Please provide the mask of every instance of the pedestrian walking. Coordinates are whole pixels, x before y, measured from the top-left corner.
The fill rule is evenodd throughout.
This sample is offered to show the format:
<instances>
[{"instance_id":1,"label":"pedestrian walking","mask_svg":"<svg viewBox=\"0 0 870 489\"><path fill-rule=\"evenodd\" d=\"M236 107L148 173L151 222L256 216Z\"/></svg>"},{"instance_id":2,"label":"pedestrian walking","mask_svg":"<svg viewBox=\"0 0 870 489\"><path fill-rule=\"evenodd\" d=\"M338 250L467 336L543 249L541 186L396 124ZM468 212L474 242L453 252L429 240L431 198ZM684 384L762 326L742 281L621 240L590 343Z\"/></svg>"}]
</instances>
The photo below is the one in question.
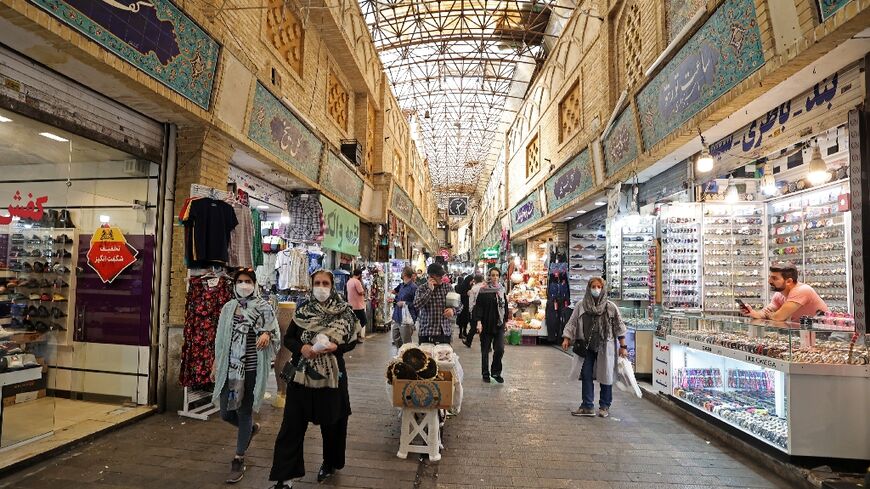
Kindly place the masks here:
<instances>
[{"instance_id":1,"label":"pedestrian walking","mask_svg":"<svg viewBox=\"0 0 870 489\"><path fill-rule=\"evenodd\" d=\"M436 262L427 267L428 278L425 285L418 287L413 304L418 309L419 327L419 343L449 344L452 336L453 319L462 308L461 303L453 307L448 307L447 300L447 294L453 291L453 287L448 283L444 283L445 272L442 266Z\"/></svg>"},{"instance_id":2,"label":"pedestrian walking","mask_svg":"<svg viewBox=\"0 0 870 489\"><path fill-rule=\"evenodd\" d=\"M500 269L493 268L489 270L489 280L486 285L479 289L472 314L472 324L476 325L476 330L480 336L481 346L481 358L482 378L484 382L489 383L491 378L498 383L505 383L502 376L503 364L505 327L508 313L506 292L500 281ZM489 358L492 350L492 364L490 369Z\"/></svg>"},{"instance_id":3,"label":"pedestrian walking","mask_svg":"<svg viewBox=\"0 0 870 489\"><path fill-rule=\"evenodd\" d=\"M475 274L473 278L473 284L468 293L469 308L473 311L479 291L484 285L484 276L481 274ZM476 327L471 327L467 330L465 339L463 340L463 344L468 348L470 348L476 331Z\"/></svg>"},{"instance_id":4,"label":"pedestrian walking","mask_svg":"<svg viewBox=\"0 0 870 489\"><path fill-rule=\"evenodd\" d=\"M344 467L348 421L351 411L344 355L355 347L361 333L361 325L350 305L339 296L334 287L334 278L331 272L320 269L312 275L311 299L298 309L283 343L292 353L291 362L282 375L288 383L286 403L280 430L276 439L270 481L276 481L273 489L290 489L293 480L305 476L303 450L304 438L309 422L320 426L323 443L323 461L317 475L318 482L322 482Z\"/></svg>"},{"instance_id":5,"label":"pedestrian walking","mask_svg":"<svg viewBox=\"0 0 870 489\"><path fill-rule=\"evenodd\" d=\"M392 326L391 331L393 344L398 350L403 344L412 342L412 337L414 330L414 324L417 320L418 314L417 310L413 303L417 290L417 286L413 281L414 271L409 267L405 267L402 272L402 282L393 290L394 296L394 307L392 317Z\"/></svg>"},{"instance_id":6,"label":"pedestrian walking","mask_svg":"<svg viewBox=\"0 0 870 489\"><path fill-rule=\"evenodd\" d=\"M455 290L460 296L463 307L461 313L457 317L457 324L459 331L459 340L465 340L470 322L471 309L469 306L469 298L468 294L473 283L473 274L469 274L457 282Z\"/></svg>"},{"instance_id":7,"label":"pedestrian walking","mask_svg":"<svg viewBox=\"0 0 870 489\"><path fill-rule=\"evenodd\" d=\"M346 288L346 293L347 301L352 308L354 313L358 318L363 329L367 326L366 303L366 292L361 280L362 276L362 269L356 268L352 273L351 278L347 281Z\"/></svg>"},{"instance_id":8,"label":"pedestrian walking","mask_svg":"<svg viewBox=\"0 0 870 489\"><path fill-rule=\"evenodd\" d=\"M584 357L581 371L582 393L582 402L579 408L571 413L576 416L595 416L594 405L594 379L600 383L599 407L598 416L608 418L612 400L612 386L614 381L617 356L627 357L628 353L625 341L626 327L622 319L617 306L607 298L605 282L601 277L593 277L587 284L585 296L576 303L574 310L563 332L562 349L567 350L572 344L576 353Z\"/></svg>"},{"instance_id":9,"label":"pedestrian walking","mask_svg":"<svg viewBox=\"0 0 870 489\"><path fill-rule=\"evenodd\" d=\"M221 419L237 427L236 449L227 483L236 483L242 479L246 470L245 455L253 437L259 432L260 424L253 421L253 412L258 412L263 400L272 360L280 347L280 331L275 312L270 304L258 295L256 283L256 275L253 269L243 269L234 274L235 298L227 302L222 308L215 337L215 358L212 368L211 377L214 384L212 402L220 408Z\"/></svg>"}]
</instances>

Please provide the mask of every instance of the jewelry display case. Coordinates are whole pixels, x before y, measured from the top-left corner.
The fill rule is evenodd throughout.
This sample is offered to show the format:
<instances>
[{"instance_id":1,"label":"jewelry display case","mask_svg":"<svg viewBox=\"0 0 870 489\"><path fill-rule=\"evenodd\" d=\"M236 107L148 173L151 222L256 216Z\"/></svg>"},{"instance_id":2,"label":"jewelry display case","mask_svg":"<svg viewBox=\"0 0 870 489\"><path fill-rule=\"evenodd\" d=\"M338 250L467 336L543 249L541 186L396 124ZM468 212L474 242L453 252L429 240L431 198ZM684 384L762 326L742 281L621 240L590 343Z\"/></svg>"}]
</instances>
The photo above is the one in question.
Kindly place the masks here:
<instances>
[{"instance_id":1,"label":"jewelry display case","mask_svg":"<svg viewBox=\"0 0 870 489\"><path fill-rule=\"evenodd\" d=\"M621 225L621 264L620 297L624 300L649 301L654 300L655 296L656 228L657 221L656 217L629 216Z\"/></svg>"},{"instance_id":2,"label":"jewelry display case","mask_svg":"<svg viewBox=\"0 0 870 489\"><path fill-rule=\"evenodd\" d=\"M629 359L632 363L635 374L643 376L651 376L653 371L653 336L657 323L657 319L661 311L660 306L650 306L652 307L640 308L620 307L620 312L627 329L626 336L626 344L628 348Z\"/></svg>"},{"instance_id":3,"label":"jewelry display case","mask_svg":"<svg viewBox=\"0 0 870 489\"><path fill-rule=\"evenodd\" d=\"M669 309L700 309L702 305L701 286L701 226L702 208L700 204L673 204L662 208L661 215L662 273L662 306Z\"/></svg>"},{"instance_id":4,"label":"jewelry display case","mask_svg":"<svg viewBox=\"0 0 870 489\"><path fill-rule=\"evenodd\" d=\"M867 339L849 329L848 319L834 319L801 324L755 320L729 316L664 312L657 332L666 342L669 355L670 393L674 398L788 455L870 460L870 421L865 415L870 397L870 351Z\"/></svg>"}]
</instances>

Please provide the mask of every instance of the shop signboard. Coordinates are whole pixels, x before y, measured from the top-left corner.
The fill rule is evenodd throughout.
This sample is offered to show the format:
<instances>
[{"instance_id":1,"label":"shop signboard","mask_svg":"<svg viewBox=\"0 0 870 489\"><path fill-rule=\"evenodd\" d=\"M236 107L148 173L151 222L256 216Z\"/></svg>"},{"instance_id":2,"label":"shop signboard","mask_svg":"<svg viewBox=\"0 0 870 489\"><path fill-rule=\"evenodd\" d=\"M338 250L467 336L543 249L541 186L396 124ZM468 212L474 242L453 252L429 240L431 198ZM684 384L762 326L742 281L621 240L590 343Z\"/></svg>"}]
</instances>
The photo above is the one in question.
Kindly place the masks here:
<instances>
[{"instance_id":1,"label":"shop signboard","mask_svg":"<svg viewBox=\"0 0 870 489\"><path fill-rule=\"evenodd\" d=\"M320 158L323 147L322 141L310 130L285 106L261 84L258 82L249 118L248 137L265 149L313 181L318 180Z\"/></svg>"},{"instance_id":2,"label":"shop signboard","mask_svg":"<svg viewBox=\"0 0 870 489\"><path fill-rule=\"evenodd\" d=\"M826 21L852 0L816 0L819 10L821 21Z\"/></svg>"},{"instance_id":3,"label":"shop signboard","mask_svg":"<svg viewBox=\"0 0 870 489\"><path fill-rule=\"evenodd\" d=\"M56 0L30 0L49 14L90 39L205 110L209 109L220 48L219 44L169 0L128 1Z\"/></svg>"},{"instance_id":4,"label":"shop signboard","mask_svg":"<svg viewBox=\"0 0 870 489\"><path fill-rule=\"evenodd\" d=\"M637 129L634 110L632 106L628 106L620 115L616 120L605 138L603 142L606 175L611 176L626 165L637 158L639 151L637 137Z\"/></svg>"},{"instance_id":5,"label":"shop signboard","mask_svg":"<svg viewBox=\"0 0 870 489\"><path fill-rule=\"evenodd\" d=\"M407 224L410 224L413 212L415 208L412 201L402 188L398 184L394 182L393 185L391 203L390 207L393 213Z\"/></svg>"},{"instance_id":6,"label":"shop signboard","mask_svg":"<svg viewBox=\"0 0 870 489\"><path fill-rule=\"evenodd\" d=\"M638 93L636 101L639 113L644 149L649 149L763 65L765 61L754 0L726 0L651 81Z\"/></svg>"},{"instance_id":7,"label":"shop signboard","mask_svg":"<svg viewBox=\"0 0 870 489\"><path fill-rule=\"evenodd\" d=\"M359 209L361 204L364 184L362 178L333 152L329 151L323 165L320 175L320 182L324 189L328 191L354 209Z\"/></svg>"},{"instance_id":8,"label":"shop signboard","mask_svg":"<svg viewBox=\"0 0 870 489\"><path fill-rule=\"evenodd\" d=\"M533 224L542 218L542 214L539 191L540 190L536 189L511 210L511 230L515 233Z\"/></svg>"},{"instance_id":9,"label":"shop signboard","mask_svg":"<svg viewBox=\"0 0 870 489\"><path fill-rule=\"evenodd\" d=\"M857 64L825 78L799 95L773 108L757 119L730 135L710 145L710 151L720 168L731 168L770 154L798 140L805 132L814 133L827 128L819 126L828 116L841 112L843 122L848 110L858 105L862 99L861 72Z\"/></svg>"},{"instance_id":10,"label":"shop signboard","mask_svg":"<svg viewBox=\"0 0 870 489\"><path fill-rule=\"evenodd\" d=\"M355 257L359 255L360 224L358 216L345 209L333 201L321 195L320 199L326 226L322 247Z\"/></svg>"},{"instance_id":11,"label":"shop signboard","mask_svg":"<svg viewBox=\"0 0 870 489\"><path fill-rule=\"evenodd\" d=\"M593 186L593 170L588 148L580 152L546 181L545 187L547 206L550 213L555 212Z\"/></svg>"},{"instance_id":12,"label":"shop signboard","mask_svg":"<svg viewBox=\"0 0 870 489\"><path fill-rule=\"evenodd\" d=\"M111 283L126 269L137 261L138 250L128 244L120 228L106 225L97 229L91 238L89 251L87 253L87 263L97 274L103 283Z\"/></svg>"}]
</instances>

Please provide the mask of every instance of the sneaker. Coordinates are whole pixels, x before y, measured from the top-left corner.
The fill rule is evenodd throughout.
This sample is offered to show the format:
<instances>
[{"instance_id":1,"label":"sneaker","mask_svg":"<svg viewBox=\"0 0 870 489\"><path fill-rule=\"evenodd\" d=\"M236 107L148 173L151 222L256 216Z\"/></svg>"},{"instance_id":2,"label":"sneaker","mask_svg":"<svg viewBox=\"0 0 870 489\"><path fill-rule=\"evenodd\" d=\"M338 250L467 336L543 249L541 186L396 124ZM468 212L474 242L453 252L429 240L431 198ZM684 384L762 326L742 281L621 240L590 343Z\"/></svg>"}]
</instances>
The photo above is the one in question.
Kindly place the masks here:
<instances>
[{"instance_id":1,"label":"sneaker","mask_svg":"<svg viewBox=\"0 0 870 489\"><path fill-rule=\"evenodd\" d=\"M244 476L246 470L246 466L243 458L235 457L231 463L231 469L229 477L226 479L226 483L233 484L241 481Z\"/></svg>"},{"instance_id":2,"label":"sneaker","mask_svg":"<svg viewBox=\"0 0 870 489\"><path fill-rule=\"evenodd\" d=\"M67 301L66 297L60 294L56 293L52 295L51 300L55 302L63 302Z\"/></svg>"},{"instance_id":3,"label":"sneaker","mask_svg":"<svg viewBox=\"0 0 870 489\"><path fill-rule=\"evenodd\" d=\"M610 417L609 416L609 408L600 408L598 411L598 416L604 418Z\"/></svg>"},{"instance_id":4,"label":"sneaker","mask_svg":"<svg viewBox=\"0 0 870 489\"><path fill-rule=\"evenodd\" d=\"M502 384L505 382L503 378L499 375L492 375L492 379L496 381L497 383Z\"/></svg>"},{"instance_id":5,"label":"sneaker","mask_svg":"<svg viewBox=\"0 0 870 489\"><path fill-rule=\"evenodd\" d=\"M571 266L571 270L583 270L584 267L580 264L575 264Z\"/></svg>"},{"instance_id":6,"label":"sneaker","mask_svg":"<svg viewBox=\"0 0 870 489\"><path fill-rule=\"evenodd\" d=\"M59 319L65 317L67 317L67 314L63 312L63 311L56 307L53 307L51 311L51 317L55 319Z\"/></svg>"},{"instance_id":7,"label":"sneaker","mask_svg":"<svg viewBox=\"0 0 870 489\"><path fill-rule=\"evenodd\" d=\"M280 481L274 485L271 489L292 489L292 481L286 481L288 482Z\"/></svg>"},{"instance_id":8,"label":"sneaker","mask_svg":"<svg viewBox=\"0 0 870 489\"><path fill-rule=\"evenodd\" d=\"M595 415L595 411L591 408L586 408L580 407L576 410L571 412L572 416L587 417L594 417Z\"/></svg>"},{"instance_id":9,"label":"sneaker","mask_svg":"<svg viewBox=\"0 0 870 489\"><path fill-rule=\"evenodd\" d=\"M320 468L318 472L317 478L318 484L323 482L334 475L336 470L327 464L323 463Z\"/></svg>"}]
</instances>

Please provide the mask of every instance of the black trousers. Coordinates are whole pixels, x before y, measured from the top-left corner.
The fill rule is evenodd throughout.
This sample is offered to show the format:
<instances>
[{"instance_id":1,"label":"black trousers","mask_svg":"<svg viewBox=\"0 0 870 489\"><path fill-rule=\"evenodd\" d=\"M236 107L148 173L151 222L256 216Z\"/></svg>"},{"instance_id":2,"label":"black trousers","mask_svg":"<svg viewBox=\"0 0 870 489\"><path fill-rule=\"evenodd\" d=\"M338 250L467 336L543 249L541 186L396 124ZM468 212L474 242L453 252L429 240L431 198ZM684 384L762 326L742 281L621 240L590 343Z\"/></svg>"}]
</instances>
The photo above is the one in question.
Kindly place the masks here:
<instances>
[{"instance_id":1,"label":"black trousers","mask_svg":"<svg viewBox=\"0 0 870 489\"><path fill-rule=\"evenodd\" d=\"M356 315L360 322L362 327L365 328L367 325L367 319L366 310L364 309L359 310L355 309L353 311L355 315Z\"/></svg>"},{"instance_id":2,"label":"black trousers","mask_svg":"<svg viewBox=\"0 0 870 489\"><path fill-rule=\"evenodd\" d=\"M466 335L470 320L469 314L467 313L468 305L464 304L465 310L457 316L457 320L456 323L459 329L460 335L465 336Z\"/></svg>"},{"instance_id":3,"label":"black trousers","mask_svg":"<svg viewBox=\"0 0 870 489\"><path fill-rule=\"evenodd\" d=\"M503 368L502 360L504 353L504 344L505 328L500 328L494 333L484 332L480 334L481 346L481 358L482 376L487 377L491 375L496 376L501 376ZM489 356L492 350L492 364L490 371Z\"/></svg>"},{"instance_id":4,"label":"black trousers","mask_svg":"<svg viewBox=\"0 0 870 489\"><path fill-rule=\"evenodd\" d=\"M296 408L296 403L286 402L281 428L276 439L272 467L269 480L274 481L286 481L303 477L305 473L304 457L303 450L305 434L309 424L301 409ZM348 417L344 416L332 425L320 425L323 444L323 462L335 469L344 469L347 435Z\"/></svg>"}]
</instances>

